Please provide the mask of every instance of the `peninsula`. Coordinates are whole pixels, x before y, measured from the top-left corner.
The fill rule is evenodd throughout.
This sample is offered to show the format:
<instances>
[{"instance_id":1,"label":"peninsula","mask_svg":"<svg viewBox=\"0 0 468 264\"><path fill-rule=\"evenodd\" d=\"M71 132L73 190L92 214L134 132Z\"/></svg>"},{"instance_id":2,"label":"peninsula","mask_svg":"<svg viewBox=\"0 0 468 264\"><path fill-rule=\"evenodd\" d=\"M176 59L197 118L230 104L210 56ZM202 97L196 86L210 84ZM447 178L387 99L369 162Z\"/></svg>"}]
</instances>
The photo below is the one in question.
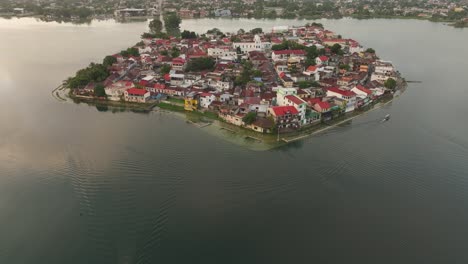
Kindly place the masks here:
<instances>
[{"instance_id":1,"label":"peninsula","mask_svg":"<svg viewBox=\"0 0 468 264\"><path fill-rule=\"evenodd\" d=\"M215 28L201 35L185 30L177 37L162 32L162 22L154 19L150 24L150 33L143 33L141 41L134 46L115 54L106 56L101 64L93 63L64 82L74 100L113 105L136 106L149 108L158 107L175 111L194 113L261 133L284 133L301 131L320 124L332 122L341 118L365 111L380 100L391 98L394 92L405 83L391 62L380 60L373 48L365 48L356 40L342 37L317 23L296 27L284 26L274 28L270 33L257 28L247 32L243 30L233 33L223 32Z\"/></svg>"}]
</instances>

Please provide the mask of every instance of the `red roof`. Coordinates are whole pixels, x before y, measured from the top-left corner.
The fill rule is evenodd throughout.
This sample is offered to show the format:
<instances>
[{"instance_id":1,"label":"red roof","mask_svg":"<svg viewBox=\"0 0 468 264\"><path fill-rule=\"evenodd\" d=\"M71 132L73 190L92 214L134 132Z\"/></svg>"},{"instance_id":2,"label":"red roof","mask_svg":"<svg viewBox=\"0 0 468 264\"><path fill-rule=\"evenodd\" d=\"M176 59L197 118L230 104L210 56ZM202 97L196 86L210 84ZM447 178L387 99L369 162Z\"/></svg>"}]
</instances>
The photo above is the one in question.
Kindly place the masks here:
<instances>
[{"instance_id":1,"label":"red roof","mask_svg":"<svg viewBox=\"0 0 468 264\"><path fill-rule=\"evenodd\" d=\"M311 72L315 72L317 70L318 66L314 66L312 65L308 67L306 71Z\"/></svg>"},{"instance_id":2,"label":"red roof","mask_svg":"<svg viewBox=\"0 0 468 264\"><path fill-rule=\"evenodd\" d=\"M203 97L209 97L213 95L212 93L201 93L200 96Z\"/></svg>"},{"instance_id":3,"label":"red roof","mask_svg":"<svg viewBox=\"0 0 468 264\"><path fill-rule=\"evenodd\" d=\"M321 102L321 98L312 98L308 99L309 106L310 105L312 106L319 102Z\"/></svg>"},{"instance_id":4,"label":"red roof","mask_svg":"<svg viewBox=\"0 0 468 264\"><path fill-rule=\"evenodd\" d=\"M285 96L285 98L291 101L295 104L299 105L305 103L303 100L296 96L292 95L289 95Z\"/></svg>"},{"instance_id":5,"label":"red roof","mask_svg":"<svg viewBox=\"0 0 468 264\"><path fill-rule=\"evenodd\" d=\"M287 54L292 55L290 54L299 55L304 55L307 53L303 50L276 50L278 51L274 51L272 52L276 55L283 55Z\"/></svg>"},{"instance_id":6,"label":"red roof","mask_svg":"<svg viewBox=\"0 0 468 264\"><path fill-rule=\"evenodd\" d=\"M273 106L272 109L276 116L282 116L288 114L297 114L299 113L297 109L293 106Z\"/></svg>"},{"instance_id":7,"label":"red roof","mask_svg":"<svg viewBox=\"0 0 468 264\"><path fill-rule=\"evenodd\" d=\"M172 63L175 63L184 64L185 62L186 61L182 58L174 58L172 61Z\"/></svg>"},{"instance_id":8,"label":"red roof","mask_svg":"<svg viewBox=\"0 0 468 264\"><path fill-rule=\"evenodd\" d=\"M139 84L142 86L147 86L148 83L150 83L146 80L140 80Z\"/></svg>"},{"instance_id":9,"label":"red roof","mask_svg":"<svg viewBox=\"0 0 468 264\"><path fill-rule=\"evenodd\" d=\"M154 88L157 89L164 89L167 87L163 84L157 83L158 84L154 84Z\"/></svg>"},{"instance_id":10,"label":"red roof","mask_svg":"<svg viewBox=\"0 0 468 264\"><path fill-rule=\"evenodd\" d=\"M315 103L323 110L326 109L329 109L330 108L330 104L328 102L320 101Z\"/></svg>"},{"instance_id":11,"label":"red roof","mask_svg":"<svg viewBox=\"0 0 468 264\"><path fill-rule=\"evenodd\" d=\"M372 94L372 91L368 89L361 85L357 85L356 88L363 92L367 94Z\"/></svg>"},{"instance_id":12,"label":"red roof","mask_svg":"<svg viewBox=\"0 0 468 264\"><path fill-rule=\"evenodd\" d=\"M349 90L344 90L337 87L331 87L327 89L329 91L343 95L343 96L352 97L353 97L357 95L353 92Z\"/></svg>"},{"instance_id":13,"label":"red roof","mask_svg":"<svg viewBox=\"0 0 468 264\"><path fill-rule=\"evenodd\" d=\"M147 93L147 91L143 89L133 88L129 88L131 89L127 89L127 93L133 95L137 95L142 96Z\"/></svg>"},{"instance_id":14,"label":"red roof","mask_svg":"<svg viewBox=\"0 0 468 264\"><path fill-rule=\"evenodd\" d=\"M327 61L328 61L329 58L326 56L320 56L318 57L322 62Z\"/></svg>"},{"instance_id":15,"label":"red roof","mask_svg":"<svg viewBox=\"0 0 468 264\"><path fill-rule=\"evenodd\" d=\"M170 81L171 79L171 77L169 73L164 75L164 78L166 81Z\"/></svg>"}]
</instances>

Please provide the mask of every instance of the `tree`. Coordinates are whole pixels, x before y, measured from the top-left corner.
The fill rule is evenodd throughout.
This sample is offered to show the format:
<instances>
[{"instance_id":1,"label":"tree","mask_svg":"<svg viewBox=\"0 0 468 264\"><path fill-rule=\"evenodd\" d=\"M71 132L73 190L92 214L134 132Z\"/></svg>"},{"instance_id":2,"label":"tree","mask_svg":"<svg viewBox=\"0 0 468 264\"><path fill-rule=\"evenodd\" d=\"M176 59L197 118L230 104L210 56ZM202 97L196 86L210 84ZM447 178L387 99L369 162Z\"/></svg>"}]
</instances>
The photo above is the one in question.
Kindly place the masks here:
<instances>
[{"instance_id":1,"label":"tree","mask_svg":"<svg viewBox=\"0 0 468 264\"><path fill-rule=\"evenodd\" d=\"M368 48L368 50L367 48L365 52L374 54L375 52L375 50L371 48Z\"/></svg>"},{"instance_id":2,"label":"tree","mask_svg":"<svg viewBox=\"0 0 468 264\"><path fill-rule=\"evenodd\" d=\"M181 21L180 17L175 13L168 13L168 14L164 16L165 27L166 27L167 32L178 30L180 25Z\"/></svg>"},{"instance_id":3,"label":"tree","mask_svg":"<svg viewBox=\"0 0 468 264\"><path fill-rule=\"evenodd\" d=\"M164 75L170 72L171 68L171 66L167 64L165 64L160 68L160 72L163 76Z\"/></svg>"},{"instance_id":4,"label":"tree","mask_svg":"<svg viewBox=\"0 0 468 264\"><path fill-rule=\"evenodd\" d=\"M117 59L113 56L106 56L103 60L103 66L107 68L108 67L117 62Z\"/></svg>"},{"instance_id":5,"label":"tree","mask_svg":"<svg viewBox=\"0 0 468 264\"><path fill-rule=\"evenodd\" d=\"M331 47L331 51L336 54L339 54L341 50L341 48L342 48L340 44L336 43Z\"/></svg>"},{"instance_id":6,"label":"tree","mask_svg":"<svg viewBox=\"0 0 468 264\"><path fill-rule=\"evenodd\" d=\"M181 33L182 40L183 39L193 39L197 38L197 37L196 33L192 31L193 32L185 30Z\"/></svg>"},{"instance_id":7,"label":"tree","mask_svg":"<svg viewBox=\"0 0 468 264\"><path fill-rule=\"evenodd\" d=\"M389 89L393 89L392 90L396 88L397 84L396 80L392 78L390 78L386 80L384 84L385 87Z\"/></svg>"},{"instance_id":8,"label":"tree","mask_svg":"<svg viewBox=\"0 0 468 264\"><path fill-rule=\"evenodd\" d=\"M263 32L262 28L255 28L250 31L252 34L259 34Z\"/></svg>"},{"instance_id":9,"label":"tree","mask_svg":"<svg viewBox=\"0 0 468 264\"><path fill-rule=\"evenodd\" d=\"M158 19L153 19L149 24L150 33L151 32L155 34L158 33L161 33L163 25L161 21Z\"/></svg>"},{"instance_id":10,"label":"tree","mask_svg":"<svg viewBox=\"0 0 468 264\"><path fill-rule=\"evenodd\" d=\"M133 48L129 48L126 50L122 50L120 53L123 57L127 57L132 56L138 57L140 55L138 50L139 49L131 47Z\"/></svg>"},{"instance_id":11,"label":"tree","mask_svg":"<svg viewBox=\"0 0 468 264\"><path fill-rule=\"evenodd\" d=\"M255 112L250 112L246 114L242 119L242 121L248 125L249 125L256 121L257 115L257 113Z\"/></svg>"},{"instance_id":12,"label":"tree","mask_svg":"<svg viewBox=\"0 0 468 264\"><path fill-rule=\"evenodd\" d=\"M178 58L180 54L180 50L176 47L174 46L171 51L171 57L176 58L177 56Z\"/></svg>"},{"instance_id":13,"label":"tree","mask_svg":"<svg viewBox=\"0 0 468 264\"><path fill-rule=\"evenodd\" d=\"M94 93L95 97L107 97L107 96L105 92L105 87L101 84L97 84L94 88Z\"/></svg>"},{"instance_id":14,"label":"tree","mask_svg":"<svg viewBox=\"0 0 468 264\"><path fill-rule=\"evenodd\" d=\"M341 69L345 69L343 70L349 71L350 69L350 65L348 64L342 64L338 67Z\"/></svg>"},{"instance_id":15,"label":"tree","mask_svg":"<svg viewBox=\"0 0 468 264\"><path fill-rule=\"evenodd\" d=\"M215 60L211 57L202 57L198 58L194 58L190 60L187 66L186 71L200 71L209 70L213 69L213 68L215 64Z\"/></svg>"}]
</instances>

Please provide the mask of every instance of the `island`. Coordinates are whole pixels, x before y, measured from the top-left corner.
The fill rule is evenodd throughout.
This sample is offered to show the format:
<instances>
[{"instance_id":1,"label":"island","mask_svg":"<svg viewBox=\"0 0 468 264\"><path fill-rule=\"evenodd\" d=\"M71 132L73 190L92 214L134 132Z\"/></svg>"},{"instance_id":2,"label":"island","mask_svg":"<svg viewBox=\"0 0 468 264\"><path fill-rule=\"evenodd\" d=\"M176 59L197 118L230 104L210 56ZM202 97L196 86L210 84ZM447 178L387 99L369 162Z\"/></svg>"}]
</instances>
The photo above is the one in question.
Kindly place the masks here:
<instances>
[{"instance_id":1,"label":"island","mask_svg":"<svg viewBox=\"0 0 468 264\"><path fill-rule=\"evenodd\" d=\"M140 42L118 53L106 56L101 63L91 63L87 68L79 70L76 75L63 82L70 97L77 102L151 110L155 108L187 113L231 124L244 129L266 134L302 133L324 124L329 125L345 118L361 114L380 102L391 99L396 91L405 86L405 82L391 62L379 59L374 49L364 47L356 40L347 38L324 28L322 24L313 23L302 26L282 26L265 33L260 27L249 31L241 30L231 33L214 28L201 35L185 30L177 37L164 32L161 21L156 19L150 23L150 32L143 34Z\"/></svg>"},{"instance_id":2,"label":"island","mask_svg":"<svg viewBox=\"0 0 468 264\"><path fill-rule=\"evenodd\" d=\"M120 21L127 21L157 17L161 14L176 14L182 19L225 17L229 18L284 19L318 19L322 18L337 19L348 17L360 19L385 18L418 19L449 23L453 26L466 28L468 16L468 0L410 1L401 0L393 1L368 1L364 0L350 1L315 1L293 0L272 1L254 0L210 1L203 0L194 2L184 0L162 1L128 1L106 0L87 1L83 0L67 1L38 1L28 0L22 1L6 0L0 2L0 16L34 16L47 21L70 21L78 23L86 23L93 19L99 19L114 18Z\"/></svg>"}]
</instances>

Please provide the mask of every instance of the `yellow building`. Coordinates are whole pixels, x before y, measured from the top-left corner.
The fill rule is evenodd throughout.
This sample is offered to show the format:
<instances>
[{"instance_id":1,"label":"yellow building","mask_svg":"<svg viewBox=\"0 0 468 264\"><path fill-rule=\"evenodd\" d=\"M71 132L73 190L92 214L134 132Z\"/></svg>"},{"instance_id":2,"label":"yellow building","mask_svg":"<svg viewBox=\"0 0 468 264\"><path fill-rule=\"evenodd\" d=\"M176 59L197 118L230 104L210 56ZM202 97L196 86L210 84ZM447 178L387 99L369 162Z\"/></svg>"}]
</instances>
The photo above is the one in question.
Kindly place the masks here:
<instances>
[{"instance_id":1,"label":"yellow building","mask_svg":"<svg viewBox=\"0 0 468 264\"><path fill-rule=\"evenodd\" d=\"M199 103L197 94L193 93L189 93L186 97L185 95L184 102L184 109L187 111L193 111L198 109L198 107Z\"/></svg>"}]
</instances>

